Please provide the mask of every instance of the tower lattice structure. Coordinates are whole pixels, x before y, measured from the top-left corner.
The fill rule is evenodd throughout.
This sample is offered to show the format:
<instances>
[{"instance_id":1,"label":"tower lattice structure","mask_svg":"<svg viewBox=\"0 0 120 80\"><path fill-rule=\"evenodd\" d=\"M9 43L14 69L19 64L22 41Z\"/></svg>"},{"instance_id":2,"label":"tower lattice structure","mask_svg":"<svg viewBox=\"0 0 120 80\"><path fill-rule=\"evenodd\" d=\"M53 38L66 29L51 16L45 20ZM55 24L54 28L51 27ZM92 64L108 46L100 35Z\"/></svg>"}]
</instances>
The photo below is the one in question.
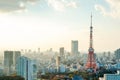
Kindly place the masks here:
<instances>
[{"instance_id":1,"label":"tower lattice structure","mask_svg":"<svg viewBox=\"0 0 120 80\"><path fill-rule=\"evenodd\" d=\"M93 44L93 32L92 19L92 14L91 16L91 20L90 33L90 43L88 51L89 53L88 52L88 57L85 67L87 69L91 69L89 68L96 69L97 67L94 53Z\"/></svg>"}]
</instances>

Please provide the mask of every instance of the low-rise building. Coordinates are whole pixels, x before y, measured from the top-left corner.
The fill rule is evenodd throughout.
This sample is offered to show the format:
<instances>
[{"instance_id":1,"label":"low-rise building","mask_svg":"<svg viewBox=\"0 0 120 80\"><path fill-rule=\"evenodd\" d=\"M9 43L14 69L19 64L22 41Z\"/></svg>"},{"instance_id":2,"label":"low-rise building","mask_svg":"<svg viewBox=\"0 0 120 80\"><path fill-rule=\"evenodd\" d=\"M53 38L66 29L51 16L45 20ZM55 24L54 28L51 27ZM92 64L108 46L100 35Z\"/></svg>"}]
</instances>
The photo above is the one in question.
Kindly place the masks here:
<instances>
[{"instance_id":1,"label":"low-rise building","mask_svg":"<svg viewBox=\"0 0 120 80\"><path fill-rule=\"evenodd\" d=\"M120 80L120 71L117 71L117 74L104 74L104 77L103 78L99 78L99 80Z\"/></svg>"}]
</instances>

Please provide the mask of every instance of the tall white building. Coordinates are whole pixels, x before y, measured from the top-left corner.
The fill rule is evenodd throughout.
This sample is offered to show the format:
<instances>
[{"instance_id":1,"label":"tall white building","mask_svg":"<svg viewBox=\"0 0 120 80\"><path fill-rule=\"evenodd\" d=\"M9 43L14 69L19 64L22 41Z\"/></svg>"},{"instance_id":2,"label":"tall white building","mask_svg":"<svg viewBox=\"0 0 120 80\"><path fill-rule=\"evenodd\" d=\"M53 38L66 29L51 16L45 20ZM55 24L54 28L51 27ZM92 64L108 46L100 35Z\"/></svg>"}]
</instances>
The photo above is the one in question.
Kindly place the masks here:
<instances>
[{"instance_id":1,"label":"tall white building","mask_svg":"<svg viewBox=\"0 0 120 80\"><path fill-rule=\"evenodd\" d=\"M19 51L4 51L4 71L5 75L10 75L15 73L16 72L16 68L15 67L17 63L18 58L21 56L21 52Z\"/></svg>"},{"instance_id":2,"label":"tall white building","mask_svg":"<svg viewBox=\"0 0 120 80\"><path fill-rule=\"evenodd\" d=\"M116 50L115 53L115 57L119 62L120 60L120 48Z\"/></svg>"},{"instance_id":3,"label":"tall white building","mask_svg":"<svg viewBox=\"0 0 120 80\"><path fill-rule=\"evenodd\" d=\"M56 58L56 62L57 72L60 72L60 56L57 56Z\"/></svg>"},{"instance_id":4,"label":"tall white building","mask_svg":"<svg viewBox=\"0 0 120 80\"><path fill-rule=\"evenodd\" d=\"M21 52L19 51L14 51L13 54L13 64L14 70L16 73L16 68L17 62L20 56L21 56Z\"/></svg>"},{"instance_id":5,"label":"tall white building","mask_svg":"<svg viewBox=\"0 0 120 80\"><path fill-rule=\"evenodd\" d=\"M12 68L11 70L13 63L13 51L4 51L4 74L6 75L10 75L10 74L12 71L11 72Z\"/></svg>"},{"instance_id":6,"label":"tall white building","mask_svg":"<svg viewBox=\"0 0 120 80\"><path fill-rule=\"evenodd\" d=\"M21 52L19 51L14 51L13 54L13 64L16 65L17 63L17 61L21 55Z\"/></svg>"},{"instance_id":7,"label":"tall white building","mask_svg":"<svg viewBox=\"0 0 120 80\"><path fill-rule=\"evenodd\" d=\"M37 77L37 67L35 61L29 59L29 58L22 56L18 59L18 63L17 61L18 64L16 66L17 71L17 75L21 76L25 78L25 80L35 80Z\"/></svg>"},{"instance_id":8,"label":"tall white building","mask_svg":"<svg viewBox=\"0 0 120 80\"><path fill-rule=\"evenodd\" d=\"M59 50L60 56L63 60L65 56L64 51L64 47L61 47Z\"/></svg>"},{"instance_id":9,"label":"tall white building","mask_svg":"<svg viewBox=\"0 0 120 80\"><path fill-rule=\"evenodd\" d=\"M73 41L72 39L71 44L71 53L76 55L76 54L80 53L78 51L78 41L76 40Z\"/></svg>"}]
</instances>

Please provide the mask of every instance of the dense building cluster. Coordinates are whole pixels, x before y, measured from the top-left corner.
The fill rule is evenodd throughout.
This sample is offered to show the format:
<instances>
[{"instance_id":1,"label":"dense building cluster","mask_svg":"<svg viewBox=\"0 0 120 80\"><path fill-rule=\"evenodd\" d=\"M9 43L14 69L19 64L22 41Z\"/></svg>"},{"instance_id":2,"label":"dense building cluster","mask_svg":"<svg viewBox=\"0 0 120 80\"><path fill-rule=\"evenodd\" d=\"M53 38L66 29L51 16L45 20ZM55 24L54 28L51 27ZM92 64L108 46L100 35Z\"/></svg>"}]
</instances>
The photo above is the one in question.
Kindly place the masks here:
<instances>
[{"instance_id":1,"label":"dense building cluster","mask_svg":"<svg viewBox=\"0 0 120 80\"><path fill-rule=\"evenodd\" d=\"M0 76L20 76L24 78L26 80L32 80L43 79L45 78L49 80L49 78L53 80L58 79L63 79L67 78L70 80L74 79L76 75L82 79L86 79L87 80L90 78L97 80L110 80L109 77L112 80L116 80L117 77L119 78L120 61L119 63L120 56L116 56L120 54L120 49L115 50L113 53L108 51L109 52L96 53L95 55L96 63L98 67L98 68L95 72L89 69L85 69L85 65L87 60L87 53L78 53L77 55L70 52L65 51L64 47L59 48L59 52L53 51L52 49L42 52L41 53L39 48L36 52L31 50L11 51L4 51L4 57L0 57L2 58L0 66ZM76 74L75 72L77 71L78 73ZM88 76L89 74L89 78ZM116 78L114 78L115 76ZM62 54L64 55L61 55Z\"/></svg>"}]
</instances>

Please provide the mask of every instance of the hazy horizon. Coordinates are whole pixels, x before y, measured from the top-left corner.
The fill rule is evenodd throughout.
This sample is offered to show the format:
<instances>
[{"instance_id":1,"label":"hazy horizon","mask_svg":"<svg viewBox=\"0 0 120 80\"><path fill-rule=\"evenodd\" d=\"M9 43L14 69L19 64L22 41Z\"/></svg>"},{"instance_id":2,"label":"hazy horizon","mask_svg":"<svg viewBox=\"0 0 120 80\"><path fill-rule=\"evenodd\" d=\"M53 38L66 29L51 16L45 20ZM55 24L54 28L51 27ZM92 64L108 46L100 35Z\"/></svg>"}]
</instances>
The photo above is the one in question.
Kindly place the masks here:
<instances>
[{"instance_id":1,"label":"hazy horizon","mask_svg":"<svg viewBox=\"0 0 120 80\"><path fill-rule=\"evenodd\" d=\"M113 51L119 48L120 48L120 30L120 8L120 1L118 0L99 0L101 1L95 0L18 0L20 1L14 0L0 0L0 50L9 50L30 49L35 49L40 48L42 52L48 49L53 48L53 50L58 51L60 47L65 47L65 50L70 51L71 51L71 40L78 40L79 42L79 51L84 51L88 52L89 44L89 35L90 21L91 11L93 15L93 43L95 51L96 52L109 51Z\"/></svg>"}]
</instances>

